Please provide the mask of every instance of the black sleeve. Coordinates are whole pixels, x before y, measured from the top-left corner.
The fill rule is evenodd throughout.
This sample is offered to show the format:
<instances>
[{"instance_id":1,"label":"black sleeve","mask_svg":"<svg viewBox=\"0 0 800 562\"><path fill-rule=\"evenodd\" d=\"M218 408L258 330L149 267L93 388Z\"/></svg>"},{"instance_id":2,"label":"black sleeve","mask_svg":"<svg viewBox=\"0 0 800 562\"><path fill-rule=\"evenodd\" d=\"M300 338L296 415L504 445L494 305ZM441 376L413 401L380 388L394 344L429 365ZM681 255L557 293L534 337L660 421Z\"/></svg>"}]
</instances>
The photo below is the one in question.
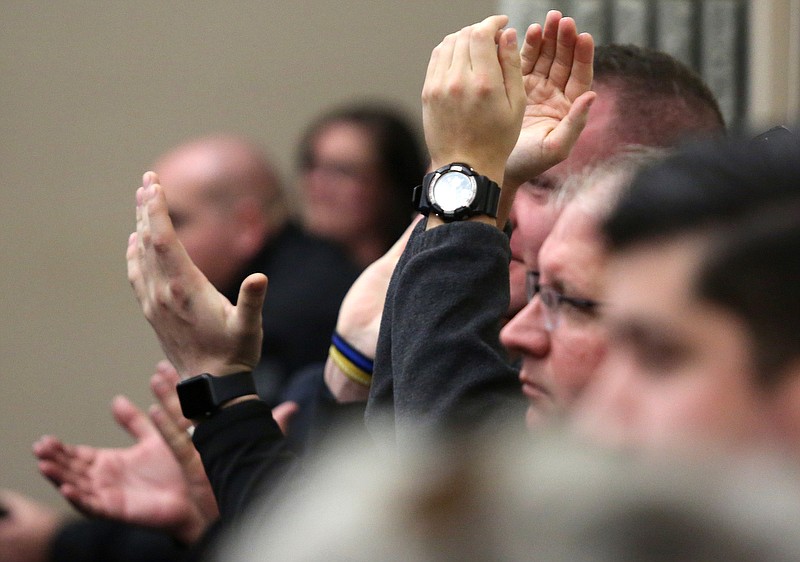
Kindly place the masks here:
<instances>
[{"instance_id":1,"label":"black sleeve","mask_svg":"<svg viewBox=\"0 0 800 562\"><path fill-rule=\"evenodd\" d=\"M145 560L153 562L171 562L182 561L188 553L187 549L180 545L165 533L115 521L107 520L83 519L66 523L57 533L51 546L49 562L139 562Z\"/></svg>"},{"instance_id":2,"label":"black sleeve","mask_svg":"<svg viewBox=\"0 0 800 562\"><path fill-rule=\"evenodd\" d=\"M263 401L251 400L223 409L211 418L201 423L196 427L193 437L194 443L199 452L219 506L220 518L224 521L231 520L244 511L251 500L259 496L263 491L277 486L284 475L294 465L295 457L288 447L279 427L272 417L270 408Z\"/></svg>"}]
</instances>

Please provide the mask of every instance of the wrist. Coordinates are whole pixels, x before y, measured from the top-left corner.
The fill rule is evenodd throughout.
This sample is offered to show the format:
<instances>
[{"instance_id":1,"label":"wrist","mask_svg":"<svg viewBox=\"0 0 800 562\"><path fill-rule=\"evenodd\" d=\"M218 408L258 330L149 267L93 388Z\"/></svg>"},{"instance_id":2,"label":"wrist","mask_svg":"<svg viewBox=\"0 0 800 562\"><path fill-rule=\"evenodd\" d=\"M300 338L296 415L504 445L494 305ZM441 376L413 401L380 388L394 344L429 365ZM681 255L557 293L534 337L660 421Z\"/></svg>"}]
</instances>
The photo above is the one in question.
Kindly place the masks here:
<instances>
[{"instance_id":1,"label":"wrist","mask_svg":"<svg viewBox=\"0 0 800 562\"><path fill-rule=\"evenodd\" d=\"M182 381L178 384L176 388L182 412L185 417L196 422L209 418L222 409L244 401L257 399L256 389L251 370L220 376L214 376L208 373L201 374Z\"/></svg>"},{"instance_id":2,"label":"wrist","mask_svg":"<svg viewBox=\"0 0 800 562\"><path fill-rule=\"evenodd\" d=\"M355 381L348 377L339 367L329 355L324 368L324 380L328 389L338 403L343 404L358 402L367 402L370 387Z\"/></svg>"}]
</instances>

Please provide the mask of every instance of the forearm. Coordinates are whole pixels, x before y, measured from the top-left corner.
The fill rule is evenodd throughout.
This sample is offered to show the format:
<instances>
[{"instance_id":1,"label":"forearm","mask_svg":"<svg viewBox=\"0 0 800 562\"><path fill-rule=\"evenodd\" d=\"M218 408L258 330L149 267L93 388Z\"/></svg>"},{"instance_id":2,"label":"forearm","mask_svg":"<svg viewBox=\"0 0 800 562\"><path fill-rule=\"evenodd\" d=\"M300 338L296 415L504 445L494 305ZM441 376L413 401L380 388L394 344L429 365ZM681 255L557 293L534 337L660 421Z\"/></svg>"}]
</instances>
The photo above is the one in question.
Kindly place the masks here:
<instances>
[{"instance_id":1,"label":"forearm","mask_svg":"<svg viewBox=\"0 0 800 562\"><path fill-rule=\"evenodd\" d=\"M431 426L466 422L480 424L499 414L520 415L524 407L515 370L508 362L499 338L500 320L507 309L509 297L508 263L510 254L507 237L497 229L487 225L471 223L452 223L425 233L415 243L416 253L410 258L397 279L391 295L394 319L391 334L391 354L395 412L398 428L412 424Z\"/></svg>"}]
</instances>

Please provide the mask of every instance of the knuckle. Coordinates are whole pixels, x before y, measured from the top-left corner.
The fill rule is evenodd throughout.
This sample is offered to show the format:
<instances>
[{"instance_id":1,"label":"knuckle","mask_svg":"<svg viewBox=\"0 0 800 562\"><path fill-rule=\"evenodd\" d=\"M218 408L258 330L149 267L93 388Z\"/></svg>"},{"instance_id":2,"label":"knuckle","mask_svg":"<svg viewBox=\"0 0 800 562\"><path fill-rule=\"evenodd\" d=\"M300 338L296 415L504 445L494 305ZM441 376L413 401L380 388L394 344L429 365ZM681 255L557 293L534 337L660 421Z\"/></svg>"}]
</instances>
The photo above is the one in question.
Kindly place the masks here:
<instances>
[{"instance_id":1,"label":"knuckle","mask_svg":"<svg viewBox=\"0 0 800 562\"><path fill-rule=\"evenodd\" d=\"M486 74L476 74L473 80L473 86L478 96L482 97L486 97L493 93L495 89L494 81Z\"/></svg>"},{"instance_id":2,"label":"knuckle","mask_svg":"<svg viewBox=\"0 0 800 562\"><path fill-rule=\"evenodd\" d=\"M164 234L155 234L157 235L150 234L150 244L154 250L158 254L163 254L167 253L170 247L171 243L171 239L168 235Z\"/></svg>"},{"instance_id":3,"label":"knuckle","mask_svg":"<svg viewBox=\"0 0 800 562\"><path fill-rule=\"evenodd\" d=\"M465 85L462 81L458 80L450 80L446 85L446 89L443 93L444 95L452 97L460 97L464 94L465 90Z\"/></svg>"}]
</instances>

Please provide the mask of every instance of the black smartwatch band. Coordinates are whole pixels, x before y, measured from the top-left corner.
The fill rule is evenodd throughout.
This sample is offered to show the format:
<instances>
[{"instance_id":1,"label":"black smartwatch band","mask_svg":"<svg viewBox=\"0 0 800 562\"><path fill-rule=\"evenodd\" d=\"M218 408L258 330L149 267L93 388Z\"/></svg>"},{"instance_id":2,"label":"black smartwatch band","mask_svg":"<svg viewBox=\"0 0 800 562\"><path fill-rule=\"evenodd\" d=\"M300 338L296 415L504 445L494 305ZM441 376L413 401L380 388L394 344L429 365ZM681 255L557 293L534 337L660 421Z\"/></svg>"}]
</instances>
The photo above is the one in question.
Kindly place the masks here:
<instances>
[{"instance_id":1,"label":"black smartwatch band","mask_svg":"<svg viewBox=\"0 0 800 562\"><path fill-rule=\"evenodd\" d=\"M183 414L187 419L200 419L209 417L218 411L223 404L241 396L256 394L256 386L251 372L247 371L223 376L213 376L207 373L201 374L182 381L177 386L177 391Z\"/></svg>"}]
</instances>

